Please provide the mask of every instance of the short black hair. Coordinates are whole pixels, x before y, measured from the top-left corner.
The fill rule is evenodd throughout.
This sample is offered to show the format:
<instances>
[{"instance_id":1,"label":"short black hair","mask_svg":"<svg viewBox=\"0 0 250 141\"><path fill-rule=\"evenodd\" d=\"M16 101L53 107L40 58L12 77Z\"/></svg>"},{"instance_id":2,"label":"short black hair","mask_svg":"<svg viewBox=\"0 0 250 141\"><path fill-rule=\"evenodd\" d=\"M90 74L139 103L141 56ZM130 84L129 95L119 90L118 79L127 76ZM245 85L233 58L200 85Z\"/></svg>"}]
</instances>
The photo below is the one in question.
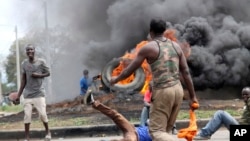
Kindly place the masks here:
<instances>
[{"instance_id":1,"label":"short black hair","mask_svg":"<svg viewBox=\"0 0 250 141\"><path fill-rule=\"evenodd\" d=\"M150 32L152 32L156 34L163 34L166 29L166 25L167 26L165 21L161 19L152 19L150 22Z\"/></svg>"},{"instance_id":2,"label":"short black hair","mask_svg":"<svg viewBox=\"0 0 250 141\"><path fill-rule=\"evenodd\" d=\"M27 44L25 48L25 49L29 47L33 47L31 48L35 49L35 46L32 44Z\"/></svg>"},{"instance_id":3,"label":"short black hair","mask_svg":"<svg viewBox=\"0 0 250 141\"><path fill-rule=\"evenodd\" d=\"M83 72L84 75L88 75L88 70L85 69Z\"/></svg>"}]
</instances>

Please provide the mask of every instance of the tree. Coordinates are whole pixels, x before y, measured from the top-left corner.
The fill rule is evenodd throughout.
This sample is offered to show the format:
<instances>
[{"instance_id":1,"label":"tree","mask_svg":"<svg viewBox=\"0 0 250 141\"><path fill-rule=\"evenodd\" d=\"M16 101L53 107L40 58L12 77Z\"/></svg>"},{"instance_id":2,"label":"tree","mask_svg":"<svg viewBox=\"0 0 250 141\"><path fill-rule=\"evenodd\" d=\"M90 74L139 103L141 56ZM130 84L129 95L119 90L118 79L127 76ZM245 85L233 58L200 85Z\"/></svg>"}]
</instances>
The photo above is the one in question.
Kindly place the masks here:
<instances>
[{"instance_id":1,"label":"tree","mask_svg":"<svg viewBox=\"0 0 250 141\"><path fill-rule=\"evenodd\" d=\"M17 84L17 80L16 63L16 44L14 41L10 48L10 53L7 57L7 60L5 64L4 65L6 71L7 79L7 83L5 84L9 84L10 88L8 89L15 90L16 90ZM21 39L20 41L19 39L20 55L20 64L22 59L23 60L25 58L24 53L24 45L25 45L27 41L25 39Z\"/></svg>"},{"instance_id":2,"label":"tree","mask_svg":"<svg viewBox=\"0 0 250 141\"><path fill-rule=\"evenodd\" d=\"M43 57L41 58L46 58L48 54L47 54L49 51L51 58L50 56L51 68L52 66L51 70L52 72L55 65L59 62L58 60L59 56L64 56L68 54L69 52L69 48L72 43L72 39L70 39L70 35L68 34L67 33L65 28L58 26L54 28L49 30L48 34L43 30L34 30L27 33L25 37L19 39L20 60L20 64L26 58L25 47L26 45L30 43L35 45L36 47L36 56ZM7 61L4 65L6 71L7 79L6 87L7 89L7 84L10 88L7 90L16 90L17 86L16 57L16 44L14 41L10 48L10 53L7 57ZM46 36L49 36L50 41L49 48L46 40Z\"/></svg>"}]
</instances>

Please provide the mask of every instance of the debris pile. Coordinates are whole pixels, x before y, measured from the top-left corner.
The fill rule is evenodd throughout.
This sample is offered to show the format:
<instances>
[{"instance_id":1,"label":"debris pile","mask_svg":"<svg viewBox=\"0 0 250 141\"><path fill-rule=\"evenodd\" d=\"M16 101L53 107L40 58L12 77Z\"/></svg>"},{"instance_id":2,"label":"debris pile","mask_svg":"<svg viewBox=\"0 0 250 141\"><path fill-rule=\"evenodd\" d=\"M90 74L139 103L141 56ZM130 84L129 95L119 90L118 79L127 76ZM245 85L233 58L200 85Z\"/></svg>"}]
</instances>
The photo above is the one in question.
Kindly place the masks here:
<instances>
[{"instance_id":1,"label":"debris pile","mask_svg":"<svg viewBox=\"0 0 250 141\"><path fill-rule=\"evenodd\" d=\"M132 95L118 94L108 93L110 94L96 94L94 95L95 99L100 101L106 105L114 109L122 111L125 110L141 110L143 106L143 99L142 95L136 94ZM71 100L64 100L64 101L48 105L47 106L47 113L50 114L60 114L62 113L66 114L68 113L73 114L82 113L80 114L86 113L90 114L91 113L96 113L97 111L92 108L92 107L88 105L84 105L83 101L84 97L82 96L77 96L77 97Z\"/></svg>"}]
</instances>

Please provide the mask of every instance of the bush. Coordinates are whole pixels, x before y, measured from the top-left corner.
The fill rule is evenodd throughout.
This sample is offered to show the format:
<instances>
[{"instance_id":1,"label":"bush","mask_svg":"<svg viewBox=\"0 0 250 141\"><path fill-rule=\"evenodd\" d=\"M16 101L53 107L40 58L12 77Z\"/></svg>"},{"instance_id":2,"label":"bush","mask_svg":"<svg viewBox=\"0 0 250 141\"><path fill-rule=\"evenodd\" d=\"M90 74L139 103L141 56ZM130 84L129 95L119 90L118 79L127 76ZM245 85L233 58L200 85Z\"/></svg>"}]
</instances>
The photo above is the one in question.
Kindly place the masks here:
<instances>
[{"instance_id":1,"label":"bush","mask_svg":"<svg viewBox=\"0 0 250 141\"><path fill-rule=\"evenodd\" d=\"M4 105L0 107L0 111L5 112L19 112L23 110L23 106L21 105Z\"/></svg>"}]
</instances>

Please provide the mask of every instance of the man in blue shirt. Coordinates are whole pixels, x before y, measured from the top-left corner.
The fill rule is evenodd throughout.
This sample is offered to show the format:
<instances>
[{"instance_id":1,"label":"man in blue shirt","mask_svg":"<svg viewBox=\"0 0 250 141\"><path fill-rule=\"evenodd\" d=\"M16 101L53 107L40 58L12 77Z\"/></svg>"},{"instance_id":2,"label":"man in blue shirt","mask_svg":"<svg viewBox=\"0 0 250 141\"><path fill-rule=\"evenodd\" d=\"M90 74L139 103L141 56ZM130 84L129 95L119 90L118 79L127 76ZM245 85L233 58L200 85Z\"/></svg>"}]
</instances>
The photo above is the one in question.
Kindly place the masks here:
<instances>
[{"instance_id":1,"label":"man in blue shirt","mask_svg":"<svg viewBox=\"0 0 250 141\"><path fill-rule=\"evenodd\" d=\"M123 133L123 139L113 139L110 141L152 141L151 137L150 136L148 126L142 126L136 127L132 124L122 115L115 110L112 109L103 104L99 101L94 99L91 91L88 91L86 94L84 103L90 105L92 105L93 108L99 111L113 120L113 121L117 126L117 127L121 129Z\"/></svg>"},{"instance_id":2,"label":"man in blue shirt","mask_svg":"<svg viewBox=\"0 0 250 141\"><path fill-rule=\"evenodd\" d=\"M87 93L88 87L90 87L92 83L91 79L89 79L89 74L88 70L84 70L83 72L83 76L80 81L80 95L85 95L86 91Z\"/></svg>"}]
</instances>

